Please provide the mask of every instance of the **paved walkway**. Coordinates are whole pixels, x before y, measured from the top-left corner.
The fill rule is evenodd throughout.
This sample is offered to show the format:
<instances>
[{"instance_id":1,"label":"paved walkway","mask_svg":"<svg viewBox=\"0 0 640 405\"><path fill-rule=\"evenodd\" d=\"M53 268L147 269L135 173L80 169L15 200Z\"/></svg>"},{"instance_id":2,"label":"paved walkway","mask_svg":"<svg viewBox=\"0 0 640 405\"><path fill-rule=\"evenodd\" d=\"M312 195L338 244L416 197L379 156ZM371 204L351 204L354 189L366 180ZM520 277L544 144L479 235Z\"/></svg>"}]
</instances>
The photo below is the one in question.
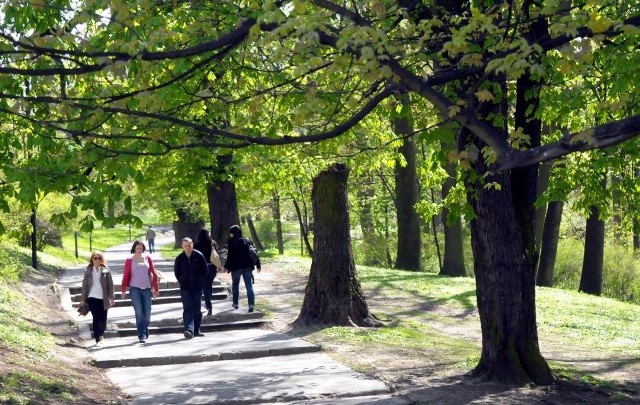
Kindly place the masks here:
<instances>
[{"instance_id":1,"label":"paved walkway","mask_svg":"<svg viewBox=\"0 0 640 405\"><path fill-rule=\"evenodd\" d=\"M181 324L182 310L180 302L154 303L152 309L152 326L149 339L145 344L138 343L134 332L135 322L133 308L120 301L118 306L109 310L107 334L100 346L93 343L90 330L91 316L77 317L74 304L84 265L66 271L60 280L62 305L77 321L80 336L84 339L96 367L107 368L106 375L127 394L131 396L130 404L248 404L271 403L310 404L380 404L399 405L410 403L392 395L390 388L382 382L352 370L335 361L317 346L298 337L283 333L277 333L259 326L269 323L260 312L232 311L230 298L214 300L213 316L203 318L204 337L198 337L188 340L183 337ZM107 250L105 255L114 274L114 282L119 292L124 261L129 255L131 244L127 243ZM154 262L163 275L161 289L169 296L177 284L173 275L173 261L162 260L158 253L153 253ZM155 239L157 246L174 242L174 238Z\"/></svg>"}]
</instances>

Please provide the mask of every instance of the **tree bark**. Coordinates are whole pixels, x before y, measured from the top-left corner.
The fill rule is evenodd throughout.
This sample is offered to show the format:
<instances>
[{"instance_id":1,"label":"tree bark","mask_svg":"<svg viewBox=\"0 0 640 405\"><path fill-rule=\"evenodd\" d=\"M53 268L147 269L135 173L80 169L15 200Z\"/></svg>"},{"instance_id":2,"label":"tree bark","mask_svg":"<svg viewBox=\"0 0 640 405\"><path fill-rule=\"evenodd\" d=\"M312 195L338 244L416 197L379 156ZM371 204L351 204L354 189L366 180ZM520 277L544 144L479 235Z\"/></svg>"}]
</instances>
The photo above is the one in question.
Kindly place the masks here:
<instances>
[{"instance_id":1,"label":"tree bark","mask_svg":"<svg viewBox=\"0 0 640 405\"><path fill-rule=\"evenodd\" d=\"M555 265L561 220L564 203L563 201L551 201L548 205L545 217L543 233L540 244L541 246L539 265L537 275L537 286L552 286L554 269Z\"/></svg>"},{"instance_id":2,"label":"tree bark","mask_svg":"<svg viewBox=\"0 0 640 405\"><path fill-rule=\"evenodd\" d=\"M397 252L395 268L400 269L419 271L422 267L421 258L421 234L420 219L415 209L419 196L418 180L416 164L417 158L417 148L413 131L413 125L411 117L409 99L405 94L401 98L404 114L391 120L396 134L403 137L403 142L399 152L404 159L404 166L398 158L395 168L395 186L397 217Z\"/></svg>"},{"instance_id":3,"label":"tree bark","mask_svg":"<svg viewBox=\"0 0 640 405\"><path fill-rule=\"evenodd\" d=\"M273 194L273 219L276 225L276 235L277 245L278 251L280 255L284 254L284 248L282 226L282 222L280 204L280 196L275 191Z\"/></svg>"},{"instance_id":4,"label":"tree bark","mask_svg":"<svg viewBox=\"0 0 640 405\"><path fill-rule=\"evenodd\" d=\"M233 225L240 225L240 219L238 211L236 192L234 183L227 180L214 180L207 188L208 203L211 226L211 237L217 242L220 247L226 246L228 238L228 230ZM228 172L232 163L232 155L218 155L216 158L218 166L220 172ZM223 178L223 176L214 176L217 178Z\"/></svg>"},{"instance_id":5,"label":"tree bark","mask_svg":"<svg viewBox=\"0 0 640 405\"><path fill-rule=\"evenodd\" d=\"M599 218L599 208L593 205L590 210L590 214L587 220L585 235L585 246L581 278L579 287L579 291L599 296L602 292L603 274L604 241L605 229L604 221Z\"/></svg>"},{"instance_id":6,"label":"tree bark","mask_svg":"<svg viewBox=\"0 0 640 405\"><path fill-rule=\"evenodd\" d=\"M378 326L382 324L370 314L357 276L352 251L349 224L349 215L347 197L347 181L349 170L344 164L334 164L313 179L312 201L314 224L314 239L313 256L310 273L301 310L295 324L302 325Z\"/></svg>"},{"instance_id":7,"label":"tree bark","mask_svg":"<svg viewBox=\"0 0 640 405\"><path fill-rule=\"evenodd\" d=\"M445 243L444 246L444 258L442 268L439 274L454 277L466 276L466 270L464 260L462 231L462 227L460 218L456 218L454 222L450 223L448 219L449 211L447 207L443 208L444 230ZM444 200L456 183L456 176L455 167L451 164L446 164L445 168L448 175L442 187L442 199Z\"/></svg>"}]
</instances>

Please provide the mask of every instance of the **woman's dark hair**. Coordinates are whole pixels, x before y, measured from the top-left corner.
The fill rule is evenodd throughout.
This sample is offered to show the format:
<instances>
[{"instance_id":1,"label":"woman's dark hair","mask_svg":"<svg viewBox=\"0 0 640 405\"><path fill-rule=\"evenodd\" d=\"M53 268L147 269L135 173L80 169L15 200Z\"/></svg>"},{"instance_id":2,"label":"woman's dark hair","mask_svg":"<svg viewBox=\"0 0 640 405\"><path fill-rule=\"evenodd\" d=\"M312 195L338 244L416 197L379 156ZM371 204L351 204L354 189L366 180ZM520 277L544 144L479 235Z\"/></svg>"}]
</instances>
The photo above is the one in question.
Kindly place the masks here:
<instances>
[{"instance_id":1,"label":"woman's dark hair","mask_svg":"<svg viewBox=\"0 0 640 405\"><path fill-rule=\"evenodd\" d=\"M146 247L144 243L143 242L139 240L135 240L133 243L130 253L135 253L135 249L138 244L139 246L139 244L143 246L143 252L146 251Z\"/></svg>"},{"instance_id":2,"label":"woman's dark hair","mask_svg":"<svg viewBox=\"0 0 640 405\"><path fill-rule=\"evenodd\" d=\"M201 228L197 236L197 240L198 242L207 241L211 241L211 237L208 230L205 228Z\"/></svg>"},{"instance_id":3,"label":"woman's dark hair","mask_svg":"<svg viewBox=\"0 0 640 405\"><path fill-rule=\"evenodd\" d=\"M234 225L230 227L229 232L232 236L233 237L242 237L242 233L241 229L238 225Z\"/></svg>"}]
</instances>

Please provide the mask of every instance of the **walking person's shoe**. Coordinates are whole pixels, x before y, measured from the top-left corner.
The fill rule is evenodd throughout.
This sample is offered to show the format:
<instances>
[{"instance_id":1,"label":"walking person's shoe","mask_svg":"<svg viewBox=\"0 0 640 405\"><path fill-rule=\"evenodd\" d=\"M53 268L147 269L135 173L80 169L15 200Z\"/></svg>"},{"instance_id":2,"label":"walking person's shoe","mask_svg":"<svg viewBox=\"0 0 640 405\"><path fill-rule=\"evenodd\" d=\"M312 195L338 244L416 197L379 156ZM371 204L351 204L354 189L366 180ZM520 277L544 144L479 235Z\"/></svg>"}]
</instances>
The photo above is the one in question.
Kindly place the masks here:
<instances>
[{"instance_id":1,"label":"walking person's shoe","mask_svg":"<svg viewBox=\"0 0 640 405\"><path fill-rule=\"evenodd\" d=\"M254 308L252 307L251 306L248 310L249 314L250 313L254 312Z\"/></svg>"},{"instance_id":2,"label":"walking person's shoe","mask_svg":"<svg viewBox=\"0 0 640 405\"><path fill-rule=\"evenodd\" d=\"M238 305L236 304L232 304L232 306L234 309L238 309Z\"/></svg>"},{"instance_id":3,"label":"walking person's shoe","mask_svg":"<svg viewBox=\"0 0 640 405\"><path fill-rule=\"evenodd\" d=\"M184 336L186 339L190 339L193 338L193 333L189 330L185 330L184 332Z\"/></svg>"},{"instance_id":4,"label":"walking person's shoe","mask_svg":"<svg viewBox=\"0 0 640 405\"><path fill-rule=\"evenodd\" d=\"M196 337L203 337L205 336L201 331L197 331L194 335Z\"/></svg>"},{"instance_id":5,"label":"walking person's shoe","mask_svg":"<svg viewBox=\"0 0 640 405\"><path fill-rule=\"evenodd\" d=\"M206 316L212 316L212 309L208 309Z\"/></svg>"}]
</instances>

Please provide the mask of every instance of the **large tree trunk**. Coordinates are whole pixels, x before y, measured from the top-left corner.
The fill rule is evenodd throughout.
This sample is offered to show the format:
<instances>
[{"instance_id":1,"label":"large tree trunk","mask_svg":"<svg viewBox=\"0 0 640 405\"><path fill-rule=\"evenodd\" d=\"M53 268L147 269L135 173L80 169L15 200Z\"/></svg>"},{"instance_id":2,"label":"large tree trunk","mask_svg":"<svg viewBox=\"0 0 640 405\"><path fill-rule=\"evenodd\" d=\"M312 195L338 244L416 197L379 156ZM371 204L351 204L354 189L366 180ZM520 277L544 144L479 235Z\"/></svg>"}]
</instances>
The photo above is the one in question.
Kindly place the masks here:
<instances>
[{"instance_id":1,"label":"large tree trunk","mask_svg":"<svg viewBox=\"0 0 640 405\"><path fill-rule=\"evenodd\" d=\"M277 246L279 254L282 255L284 252L283 236L282 227L282 221L280 205L280 197L275 191L273 194L273 219L276 225L276 234Z\"/></svg>"},{"instance_id":2,"label":"large tree trunk","mask_svg":"<svg viewBox=\"0 0 640 405\"><path fill-rule=\"evenodd\" d=\"M602 292L603 274L604 241L605 229L604 221L599 218L599 210L596 206L592 206L590 210L590 214L587 220L585 235L585 244L584 255L581 278L580 280L579 291L599 296Z\"/></svg>"},{"instance_id":3,"label":"large tree trunk","mask_svg":"<svg viewBox=\"0 0 640 405\"><path fill-rule=\"evenodd\" d=\"M551 372L539 349L536 324L535 301L535 259L525 250L534 246L527 243L524 233L528 231L533 241L533 204L530 205L531 227L527 230L520 226L514 205L514 197L511 185L511 179L508 174L493 175L487 181L499 183L501 187L500 191L478 187L475 191L479 194L473 203L477 217L471 221L472 243L477 290L477 300L482 332L482 352L480 361L472 374L482 378L506 383L521 384L532 381L538 384L550 384L553 380Z\"/></svg>"},{"instance_id":4,"label":"large tree trunk","mask_svg":"<svg viewBox=\"0 0 640 405\"><path fill-rule=\"evenodd\" d=\"M314 238L313 257L309 278L301 311L295 323L301 325L379 326L381 324L369 312L356 272L352 251L349 227L349 219L347 197L347 181L349 170L345 165L335 164L319 174L313 181L312 201L314 224Z\"/></svg>"},{"instance_id":5,"label":"large tree trunk","mask_svg":"<svg viewBox=\"0 0 640 405\"><path fill-rule=\"evenodd\" d=\"M553 201L548 204L547 212L545 216L544 227L542 237L540 243L541 247L538 271L537 274L537 286L552 286L555 263L556 259L560 227L564 202L562 201Z\"/></svg>"},{"instance_id":6,"label":"large tree trunk","mask_svg":"<svg viewBox=\"0 0 640 405\"><path fill-rule=\"evenodd\" d=\"M421 234L420 219L415 209L419 196L418 179L416 166L417 154L417 148L414 137L408 96L401 96L404 114L400 117L392 119L392 123L396 134L403 137L402 145L399 150L404 160L404 166L398 158L395 170L395 186L397 217L397 252L395 268L409 270L421 270Z\"/></svg>"},{"instance_id":7,"label":"large tree trunk","mask_svg":"<svg viewBox=\"0 0 640 405\"><path fill-rule=\"evenodd\" d=\"M474 189L469 198L477 216L471 223L478 306L482 332L482 352L480 360L473 373L480 378L515 384L533 382L537 384L552 384L554 379L551 371L539 348L537 332L535 297L536 268L538 260L535 237L535 207L538 165L526 167L488 176L484 181L476 180ZM514 117L514 125L530 137L530 147L541 145L541 121L534 116L538 108L540 83L526 74L518 78ZM483 117L492 112L499 114L506 119L509 113L509 106L504 101L500 104L486 104L477 112ZM533 21L529 33L532 41L547 34L546 23L543 17ZM483 155L479 154L478 159L474 166L478 175L486 175L488 170ZM526 0L522 7L526 17L533 2ZM501 77L496 79L502 86L502 92L506 93L505 79ZM485 186L494 182L499 185L499 189ZM476 140L476 145L480 151L485 145Z\"/></svg>"},{"instance_id":8,"label":"large tree trunk","mask_svg":"<svg viewBox=\"0 0 640 405\"><path fill-rule=\"evenodd\" d=\"M240 224L235 186L233 182L226 180L217 180L207 186L207 192L209 211L211 226L211 237L216 240L220 247L225 246L229 236L228 231L231 226ZM218 164L219 172L223 173L228 170L228 166L232 164L232 155L218 155L216 159ZM222 176L214 176L217 178L222 178Z\"/></svg>"},{"instance_id":9,"label":"large tree trunk","mask_svg":"<svg viewBox=\"0 0 640 405\"><path fill-rule=\"evenodd\" d=\"M444 258L442 268L439 274L442 275L457 277L466 275L466 270L464 260L462 230L461 219L457 217L453 223L448 220L449 210L445 207L443 210L445 243L444 248ZM451 164L446 164L446 170L448 175L442 187L442 199L444 200L456 183L456 176L455 167Z\"/></svg>"}]
</instances>

